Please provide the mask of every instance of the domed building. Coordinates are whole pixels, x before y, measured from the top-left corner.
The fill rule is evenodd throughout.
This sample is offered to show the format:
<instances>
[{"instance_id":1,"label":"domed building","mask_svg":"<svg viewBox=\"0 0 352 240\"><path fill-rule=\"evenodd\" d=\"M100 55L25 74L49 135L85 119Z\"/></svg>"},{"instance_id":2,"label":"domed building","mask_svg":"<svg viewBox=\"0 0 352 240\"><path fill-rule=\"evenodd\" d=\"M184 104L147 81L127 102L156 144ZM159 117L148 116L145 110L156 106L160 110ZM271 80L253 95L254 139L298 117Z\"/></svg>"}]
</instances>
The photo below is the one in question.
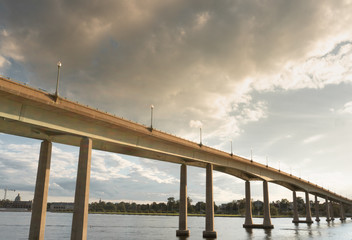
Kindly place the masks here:
<instances>
[{"instance_id":1,"label":"domed building","mask_svg":"<svg viewBox=\"0 0 352 240\"><path fill-rule=\"evenodd\" d=\"M19 208L23 209L30 210L32 206L32 201L21 201L21 197L19 193L18 194L15 199L13 203L12 204L12 208Z\"/></svg>"},{"instance_id":2,"label":"domed building","mask_svg":"<svg viewBox=\"0 0 352 240\"><path fill-rule=\"evenodd\" d=\"M18 194L14 201L17 202L21 201L21 198L19 192Z\"/></svg>"}]
</instances>

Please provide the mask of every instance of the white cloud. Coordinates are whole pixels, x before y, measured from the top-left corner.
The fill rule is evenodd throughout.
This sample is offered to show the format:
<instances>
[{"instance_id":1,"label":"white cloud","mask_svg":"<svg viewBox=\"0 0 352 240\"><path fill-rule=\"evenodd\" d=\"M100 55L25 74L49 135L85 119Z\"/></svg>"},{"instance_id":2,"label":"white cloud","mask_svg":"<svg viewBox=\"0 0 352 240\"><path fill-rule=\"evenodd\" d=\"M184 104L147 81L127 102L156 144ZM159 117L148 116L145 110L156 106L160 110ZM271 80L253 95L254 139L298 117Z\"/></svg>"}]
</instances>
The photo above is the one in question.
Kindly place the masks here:
<instances>
[{"instance_id":1,"label":"white cloud","mask_svg":"<svg viewBox=\"0 0 352 240\"><path fill-rule=\"evenodd\" d=\"M2 69L6 67L9 67L11 64L6 58L0 55L0 69Z\"/></svg>"},{"instance_id":2,"label":"white cloud","mask_svg":"<svg viewBox=\"0 0 352 240\"><path fill-rule=\"evenodd\" d=\"M338 110L338 113L347 114L352 114L352 101L350 102L345 103L342 109Z\"/></svg>"},{"instance_id":3,"label":"white cloud","mask_svg":"<svg viewBox=\"0 0 352 240\"><path fill-rule=\"evenodd\" d=\"M277 88L287 90L294 90L307 88L320 89L329 84L339 84L343 82L352 82L352 42L344 42L342 41L331 51L327 53L321 53L322 55L313 56L301 62L288 63L280 73L263 76L258 76L254 82L253 80L253 88L260 91L275 91Z\"/></svg>"},{"instance_id":4,"label":"white cloud","mask_svg":"<svg viewBox=\"0 0 352 240\"><path fill-rule=\"evenodd\" d=\"M201 121L197 120L190 120L190 124L189 122L190 127L195 128L201 128L203 124L202 123Z\"/></svg>"},{"instance_id":5,"label":"white cloud","mask_svg":"<svg viewBox=\"0 0 352 240\"><path fill-rule=\"evenodd\" d=\"M315 142L323 138L325 136L322 134L317 135L311 136L303 140L303 143L306 144Z\"/></svg>"}]
</instances>

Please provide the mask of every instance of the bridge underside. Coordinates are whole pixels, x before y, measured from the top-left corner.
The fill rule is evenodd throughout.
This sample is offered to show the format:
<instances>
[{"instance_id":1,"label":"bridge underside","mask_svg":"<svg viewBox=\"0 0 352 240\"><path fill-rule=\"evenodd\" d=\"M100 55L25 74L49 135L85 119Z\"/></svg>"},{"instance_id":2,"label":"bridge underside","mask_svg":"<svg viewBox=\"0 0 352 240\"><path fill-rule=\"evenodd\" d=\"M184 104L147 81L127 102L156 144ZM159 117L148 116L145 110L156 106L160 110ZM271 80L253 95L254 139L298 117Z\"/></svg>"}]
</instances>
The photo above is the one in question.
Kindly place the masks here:
<instances>
[{"instance_id":1,"label":"bridge underside","mask_svg":"<svg viewBox=\"0 0 352 240\"><path fill-rule=\"evenodd\" d=\"M79 147L82 136L52 129L22 122L20 121L9 119L2 117L0 120L0 132L8 134L31 138L41 140L47 140L58 143ZM169 154L143 149L136 146L128 146L116 143L107 142L99 139L94 139L93 144L93 149L105 151L127 155L152 159L179 164L185 164L197 167L206 168L207 162L203 162ZM304 192L305 189L296 185L287 182L274 180L263 176L258 176L241 170L217 165L214 165L214 170L234 176L243 180L258 181L266 180L284 187L293 191ZM318 192L312 192L311 193L323 198L325 198L325 195Z\"/></svg>"},{"instance_id":2,"label":"bridge underside","mask_svg":"<svg viewBox=\"0 0 352 240\"><path fill-rule=\"evenodd\" d=\"M151 130L146 127L82 105L60 98L56 101L50 94L0 78L0 132L20 136L76 146L80 146L82 136L92 139L92 148L99 150L181 164L205 168L209 163L213 165L215 170L246 180L263 180L283 186L294 191L307 191L318 196L352 205L352 201L309 182L281 171L249 160L244 158L204 146L155 130Z\"/></svg>"},{"instance_id":3,"label":"bridge underside","mask_svg":"<svg viewBox=\"0 0 352 240\"><path fill-rule=\"evenodd\" d=\"M36 126L11 119L8 119L4 118L0 118L0 132L40 140L47 140L58 143L79 147L82 136L63 132L43 127ZM151 159L180 164L185 164L197 167L206 168L207 163L178 156L170 155L163 153L159 153L156 151L149 151L133 146L129 146L103 141L98 139L94 139L93 144L93 149L105 151L127 155ZM257 176L240 170L228 168L220 166L214 166L214 170L234 176L244 180L262 180L264 179Z\"/></svg>"}]
</instances>

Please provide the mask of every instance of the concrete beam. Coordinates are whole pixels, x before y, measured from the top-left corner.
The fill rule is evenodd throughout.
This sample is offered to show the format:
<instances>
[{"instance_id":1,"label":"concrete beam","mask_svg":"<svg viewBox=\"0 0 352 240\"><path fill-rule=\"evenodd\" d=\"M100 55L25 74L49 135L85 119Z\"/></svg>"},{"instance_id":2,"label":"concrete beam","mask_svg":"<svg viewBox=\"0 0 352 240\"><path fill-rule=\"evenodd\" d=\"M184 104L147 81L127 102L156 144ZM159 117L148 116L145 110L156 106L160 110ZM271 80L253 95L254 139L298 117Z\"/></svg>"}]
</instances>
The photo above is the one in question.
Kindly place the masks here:
<instances>
[{"instance_id":1,"label":"concrete beam","mask_svg":"<svg viewBox=\"0 0 352 240\"><path fill-rule=\"evenodd\" d=\"M189 236L190 232L187 227L187 166L184 164L182 164L180 170L180 191L179 210L179 228L176 232L176 236Z\"/></svg>"},{"instance_id":2,"label":"concrete beam","mask_svg":"<svg viewBox=\"0 0 352 240\"><path fill-rule=\"evenodd\" d=\"M206 218L205 231L203 231L203 238L216 238L217 236L216 230L215 232L214 229L214 211L213 190L213 166L212 164L208 164L206 168Z\"/></svg>"},{"instance_id":3,"label":"concrete beam","mask_svg":"<svg viewBox=\"0 0 352 240\"><path fill-rule=\"evenodd\" d=\"M340 219L341 221L345 221L346 220L345 213L344 205L341 203L340 204Z\"/></svg>"},{"instance_id":4,"label":"concrete beam","mask_svg":"<svg viewBox=\"0 0 352 240\"><path fill-rule=\"evenodd\" d=\"M311 210L309 196L309 194L306 190L305 194L306 202L306 222L309 223L313 223L312 219Z\"/></svg>"},{"instance_id":5,"label":"concrete beam","mask_svg":"<svg viewBox=\"0 0 352 240\"><path fill-rule=\"evenodd\" d=\"M335 220L334 215L334 210L332 201L330 201L329 205L330 203L330 217L331 221L334 221Z\"/></svg>"},{"instance_id":6,"label":"concrete beam","mask_svg":"<svg viewBox=\"0 0 352 240\"><path fill-rule=\"evenodd\" d=\"M263 181L263 188L264 206L264 216L263 225L267 228L274 228L274 227L271 223L270 206L269 198L268 187L268 183L267 181Z\"/></svg>"},{"instance_id":7,"label":"concrete beam","mask_svg":"<svg viewBox=\"0 0 352 240\"><path fill-rule=\"evenodd\" d=\"M293 191L293 221L291 222L295 223L299 223L298 209L297 204L297 200L296 191Z\"/></svg>"},{"instance_id":8,"label":"concrete beam","mask_svg":"<svg viewBox=\"0 0 352 240\"><path fill-rule=\"evenodd\" d=\"M245 183L245 190L246 202L245 223L243 225L244 228L249 227L251 227L253 225L252 216L252 205L251 196L250 187L250 183L251 182L247 181Z\"/></svg>"},{"instance_id":9,"label":"concrete beam","mask_svg":"<svg viewBox=\"0 0 352 240\"><path fill-rule=\"evenodd\" d=\"M47 204L47 200L49 184L49 180L51 159L52 143L45 140L41 144L38 166L36 182L34 197L32 208L32 212L30 225L29 240L43 240L44 238Z\"/></svg>"},{"instance_id":10,"label":"concrete beam","mask_svg":"<svg viewBox=\"0 0 352 240\"><path fill-rule=\"evenodd\" d=\"M315 197L315 213L316 217L315 221L320 222L319 213L319 202L316 194Z\"/></svg>"},{"instance_id":11,"label":"concrete beam","mask_svg":"<svg viewBox=\"0 0 352 240\"><path fill-rule=\"evenodd\" d=\"M327 215L326 217L326 221L329 222L332 220L331 217L330 205L327 196L325 199L326 211Z\"/></svg>"},{"instance_id":12,"label":"concrete beam","mask_svg":"<svg viewBox=\"0 0 352 240\"><path fill-rule=\"evenodd\" d=\"M92 140L88 138L82 138L80 148L78 167L76 185L75 197L73 217L72 223L71 240L87 240L87 227L88 213L89 191L90 178L91 160Z\"/></svg>"}]
</instances>

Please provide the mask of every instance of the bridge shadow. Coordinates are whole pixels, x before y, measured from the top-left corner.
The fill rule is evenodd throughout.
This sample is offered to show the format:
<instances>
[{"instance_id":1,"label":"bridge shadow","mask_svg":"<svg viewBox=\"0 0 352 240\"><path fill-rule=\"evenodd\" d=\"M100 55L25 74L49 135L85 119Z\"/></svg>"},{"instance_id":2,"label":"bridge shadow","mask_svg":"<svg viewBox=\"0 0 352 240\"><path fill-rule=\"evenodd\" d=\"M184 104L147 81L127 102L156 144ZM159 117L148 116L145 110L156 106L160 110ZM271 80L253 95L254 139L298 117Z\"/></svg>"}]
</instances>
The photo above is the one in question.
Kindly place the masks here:
<instances>
[{"instance_id":1,"label":"bridge shadow","mask_svg":"<svg viewBox=\"0 0 352 240\"><path fill-rule=\"evenodd\" d=\"M178 239L181 240L186 240L190 237L184 236L178 236Z\"/></svg>"},{"instance_id":2,"label":"bridge shadow","mask_svg":"<svg viewBox=\"0 0 352 240\"><path fill-rule=\"evenodd\" d=\"M253 229L251 228L245 228L245 229L247 233L247 238L248 240L253 239L255 238L253 234ZM265 238L263 239L272 239L272 238L271 234L273 229L263 229L263 230L265 234Z\"/></svg>"}]
</instances>

